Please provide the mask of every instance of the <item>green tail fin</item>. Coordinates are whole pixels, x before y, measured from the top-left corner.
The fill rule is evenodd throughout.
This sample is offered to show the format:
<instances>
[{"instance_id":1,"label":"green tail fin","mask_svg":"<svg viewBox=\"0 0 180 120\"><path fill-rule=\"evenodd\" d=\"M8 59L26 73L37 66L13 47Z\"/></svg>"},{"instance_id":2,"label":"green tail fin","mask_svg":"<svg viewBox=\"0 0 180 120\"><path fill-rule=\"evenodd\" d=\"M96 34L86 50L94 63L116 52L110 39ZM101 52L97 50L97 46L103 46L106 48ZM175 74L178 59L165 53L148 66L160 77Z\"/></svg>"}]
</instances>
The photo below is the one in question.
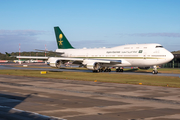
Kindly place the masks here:
<instances>
[{"instance_id":1,"label":"green tail fin","mask_svg":"<svg viewBox=\"0 0 180 120\"><path fill-rule=\"evenodd\" d=\"M57 42L57 44L59 49L74 49L69 42L63 33L60 29L59 27L54 27L55 34Z\"/></svg>"}]
</instances>

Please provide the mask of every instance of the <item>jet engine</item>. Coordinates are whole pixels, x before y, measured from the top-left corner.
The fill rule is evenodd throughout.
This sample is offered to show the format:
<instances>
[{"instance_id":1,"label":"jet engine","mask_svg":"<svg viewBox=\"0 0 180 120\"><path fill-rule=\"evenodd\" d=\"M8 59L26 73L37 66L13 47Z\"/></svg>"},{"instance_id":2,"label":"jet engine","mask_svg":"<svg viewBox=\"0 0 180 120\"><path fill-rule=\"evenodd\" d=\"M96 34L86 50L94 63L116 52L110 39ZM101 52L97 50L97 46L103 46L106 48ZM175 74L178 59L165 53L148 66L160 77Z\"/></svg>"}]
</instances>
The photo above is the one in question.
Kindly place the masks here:
<instances>
[{"instance_id":1,"label":"jet engine","mask_svg":"<svg viewBox=\"0 0 180 120\"><path fill-rule=\"evenodd\" d=\"M64 62L53 57L52 57L48 59L47 64L48 65L52 67L55 67L60 68L63 63Z\"/></svg>"},{"instance_id":2,"label":"jet engine","mask_svg":"<svg viewBox=\"0 0 180 120\"><path fill-rule=\"evenodd\" d=\"M87 68L91 70L99 70L100 68L100 64L97 62L91 62L93 63L89 63L86 65L86 69Z\"/></svg>"},{"instance_id":3,"label":"jet engine","mask_svg":"<svg viewBox=\"0 0 180 120\"><path fill-rule=\"evenodd\" d=\"M57 68L60 68L62 64L62 61L61 60L57 60L55 64Z\"/></svg>"}]
</instances>

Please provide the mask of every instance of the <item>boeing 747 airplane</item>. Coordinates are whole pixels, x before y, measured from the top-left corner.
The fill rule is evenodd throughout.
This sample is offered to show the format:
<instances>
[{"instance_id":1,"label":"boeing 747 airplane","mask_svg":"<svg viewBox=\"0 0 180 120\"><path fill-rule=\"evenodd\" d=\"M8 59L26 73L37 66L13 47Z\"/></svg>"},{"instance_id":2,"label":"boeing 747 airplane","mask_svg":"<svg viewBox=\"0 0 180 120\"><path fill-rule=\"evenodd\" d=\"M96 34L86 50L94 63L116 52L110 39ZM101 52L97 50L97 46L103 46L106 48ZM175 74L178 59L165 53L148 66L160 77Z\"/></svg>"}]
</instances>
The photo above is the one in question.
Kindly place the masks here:
<instances>
[{"instance_id":1,"label":"boeing 747 airplane","mask_svg":"<svg viewBox=\"0 0 180 120\"><path fill-rule=\"evenodd\" d=\"M75 49L69 42L59 27L54 27L56 39L57 41L58 49L56 49L56 53L60 55L60 57L43 57L21 56L17 56L17 58L26 58L43 59L47 59L47 64L53 67L61 68L62 65L70 61L74 64L81 66L82 66L93 71L94 72L111 72L111 67L116 67L116 72L123 72L123 67L138 67L141 69L149 69L152 65L153 67L153 72L152 70L153 75L158 73L157 68L158 65L161 65L167 63L173 59L174 57L172 53L165 49L162 45L158 44L132 44L120 46L109 48L84 49Z\"/></svg>"}]
</instances>

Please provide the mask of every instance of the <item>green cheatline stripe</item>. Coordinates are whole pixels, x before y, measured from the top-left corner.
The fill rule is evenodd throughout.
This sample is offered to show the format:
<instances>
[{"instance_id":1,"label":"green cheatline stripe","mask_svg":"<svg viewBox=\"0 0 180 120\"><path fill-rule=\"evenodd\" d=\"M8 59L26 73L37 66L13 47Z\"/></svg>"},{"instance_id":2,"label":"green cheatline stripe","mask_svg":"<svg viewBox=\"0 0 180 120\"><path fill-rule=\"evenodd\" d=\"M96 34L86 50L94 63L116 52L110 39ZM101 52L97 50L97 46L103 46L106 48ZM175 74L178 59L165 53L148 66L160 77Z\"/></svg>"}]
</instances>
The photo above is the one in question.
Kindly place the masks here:
<instances>
[{"instance_id":1,"label":"green cheatline stripe","mask_svg":"<svg viewBox=\"0 0 180 120\"><path fill-rule=\"evenodd\" d=\"M159 58L147 57L143 58L145 57L74 57L77 58L81 58L92 59L90 58L97 59L166 59L164 58ZM73 58L73 57L72 56L72 58Z\"/></svg>"},{"instance_id":2,"label":"green cheatline stripe","mask_svg":"<svg viewBox=\"0 0 180 120\"><path fill-rule=\"evenodd\" d=\"M93 67L93 65L86 65L89 67Z\"/></svg>"}]
</instances>

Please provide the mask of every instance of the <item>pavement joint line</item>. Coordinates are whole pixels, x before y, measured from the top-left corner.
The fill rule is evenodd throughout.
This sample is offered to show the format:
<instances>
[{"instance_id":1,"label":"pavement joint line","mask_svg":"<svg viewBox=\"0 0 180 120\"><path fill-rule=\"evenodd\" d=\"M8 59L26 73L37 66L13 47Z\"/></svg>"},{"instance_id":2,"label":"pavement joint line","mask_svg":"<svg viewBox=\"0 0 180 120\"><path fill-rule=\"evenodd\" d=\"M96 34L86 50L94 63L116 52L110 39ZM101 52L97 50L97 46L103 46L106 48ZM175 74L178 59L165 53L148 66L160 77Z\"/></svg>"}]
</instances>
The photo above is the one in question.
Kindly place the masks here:
<instances>
[{"instance_id":1,"label":"pavement joint line","mask_svg":"<svg viewBox=\"0 0 180 120\"><path fill-rule=\"evenodd\" d=\"M18 109L5 106L0 106L0 108L2 108L14 110L14 111L24 113L22 112L27 113L29 113L43 118L51 120L68 120L66 119L65 119L57 117L51 116L41 115L41 114L29 111L26 111ZM0 109L0 111L1 111L1 110Z\"/></svg>"},{"instance_id":2,"label":"pavement joint line","mask_svg":"<svg viewBox=\"0 0 180 120\"><path fill-rule=\"evenodd\" d=\"M175 114L171 115L166 115L155 117L146 118L145 120L149 120L160 119L169 119L167 118L171 119L174 118L172 119L177 119L178 120L180 115L180 114Z\"/></svg>"},{"instance_id":3,"label":"pavement joint line","mask_svg":"<svg viewBox=\"0 0 180 120\"><path fill-rule=\"evenodd\" d=\"M66 92L77 93L84 94L97 95L110 97L119 98L128 98L126 99L131 98L129 99L143 100L150 101L161 102L169 104L175 104L180 105L180 102L178 101L170 100L166 100L154 98L142 97L133 96L123 95L110 94L98 92L88 92L73 90L62 89L58 88L54 88L42 87L31 85L17 84L5 82L0 82L2 84L17 86L22 87L29 87L38 88L45 89L56 90Z\"/></svg>"}]
</instances>

